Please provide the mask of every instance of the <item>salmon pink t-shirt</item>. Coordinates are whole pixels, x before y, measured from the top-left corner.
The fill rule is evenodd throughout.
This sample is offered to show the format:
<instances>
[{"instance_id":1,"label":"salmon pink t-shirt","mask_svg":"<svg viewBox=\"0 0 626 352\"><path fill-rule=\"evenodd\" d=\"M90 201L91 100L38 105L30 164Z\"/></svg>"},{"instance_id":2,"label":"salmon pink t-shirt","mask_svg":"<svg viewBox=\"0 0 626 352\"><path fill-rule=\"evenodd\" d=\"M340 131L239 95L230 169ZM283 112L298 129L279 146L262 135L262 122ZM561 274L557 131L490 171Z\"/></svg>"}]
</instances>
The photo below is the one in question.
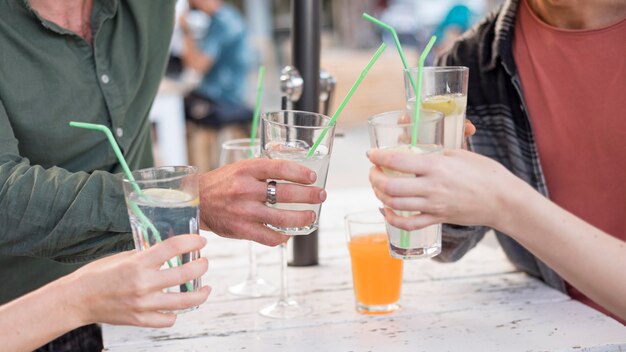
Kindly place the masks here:
<instances>
[{"instance_id":1,"label":"salmon pink t-shirt","mask_svg":"<svg viewBox=\"0 0 626 352\"><path fill-rule=\"evenodd\" d=\"M558 205L602 230L622 240L626 240L626 19L607 27L589 30L569 30L552 27L541 20L528 5L527 0L520 3L515 25L513 52L521 82L524 99L527 107L550 197ZM568 284L568 293L575 299L606 313L605 310ZM588 255L603 255L596 248L590 247Z\"/></svg>"}]
</instances>

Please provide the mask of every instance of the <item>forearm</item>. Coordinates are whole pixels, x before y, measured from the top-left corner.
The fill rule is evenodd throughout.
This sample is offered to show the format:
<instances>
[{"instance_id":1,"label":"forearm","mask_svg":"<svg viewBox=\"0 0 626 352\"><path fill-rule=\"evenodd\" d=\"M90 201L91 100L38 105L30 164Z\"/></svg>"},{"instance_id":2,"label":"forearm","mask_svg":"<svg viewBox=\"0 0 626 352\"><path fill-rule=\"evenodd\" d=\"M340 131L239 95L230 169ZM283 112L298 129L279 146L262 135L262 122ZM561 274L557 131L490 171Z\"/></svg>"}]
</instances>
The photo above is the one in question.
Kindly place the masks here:
<instances>
[{"instance_id":1,"label":"forearm","mask_svg":"<svg viewBox=\"0 0 626 352\"><path fill-rule=\"evenodd\" d=\"M86 322L81 321L81 316L72 303L77 298L72 295L76 288L71 286L72 281L62 278L22 297L0 307L0 341L2 341L2 349L9 351L32 351L66 332L85 324Z\"/></svg>"},{"instance_id":2,"label":"forearm","mask_svg":"<svg viewBox=\"0 0 626 352\"><path fill-rule=\"evenodd\" d=\"M500 230L510 235L557 272L567 281L593 300L626 320L626 280L623 275L626 265L626 244L594 227L556 205L528 187L512 193L511 200L507 207L508 214L502 224L496 225Z\"/></svg>"},{"instance_id":3,"label":"forearm","mask_svg":"<svg viewBox=\"0 0 626 352\"><path fill-rule=\"evenodd\" d=\"M62 261L80 261L89 260L95 257L123 250L133 245L129 234L130 228L124 203L121 180L114 175L104 172L96 172L89 174L84 172L72 173L60 168L45 169L37 165L30 165L27 160L16 155L4 154L0 159L0 254L44 257Z\"/></svg>"}]
</instances>

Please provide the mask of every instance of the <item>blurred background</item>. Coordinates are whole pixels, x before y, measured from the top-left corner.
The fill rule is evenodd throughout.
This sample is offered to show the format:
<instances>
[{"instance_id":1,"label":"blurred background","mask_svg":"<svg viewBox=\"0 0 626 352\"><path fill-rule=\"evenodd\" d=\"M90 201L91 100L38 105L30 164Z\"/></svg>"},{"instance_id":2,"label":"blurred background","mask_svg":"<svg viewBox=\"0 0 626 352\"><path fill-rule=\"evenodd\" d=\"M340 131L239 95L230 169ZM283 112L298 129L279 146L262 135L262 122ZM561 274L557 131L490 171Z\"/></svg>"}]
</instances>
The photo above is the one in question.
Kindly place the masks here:
<instances>
[{"instance_id":1,"label":"blurred background","mask_svg":"<svg viewBox=\"0 0 626 352\"><path fill-rule=\"evenodd\" d=\"M437 44L429 56L427 64L432 64L434 57L445 49L459 36L500 4L501 0L322 0L321 27L321 68L336 81L328 109L331 116L382 40L388 44L387 49L367 76L345 109L339 120L330 173L336 173L339 177L329 178L329 187L366 186L369 164L365 158L365 151L370 147L366 123L368 117L377 113L404 108L404 87L401 61L390 37L360 16L366 12L396 28L410 67L416 66L419 55L431 35L436 34L438 38ZM172 41L171 58L165 78L150 115L154 125L155 155L159 164L198 164L205 172L216 167L221 143L228 139L246 136L250 124L236 132L225 132L224 126L208 126L187 121L186 125L181 127L183 98L204 85L207 75L185 69L183 57L185 42L179 19L184 18L186 28L196 40L201 50L203 37L220 36L226 38L237 30L244 30L245 48L238 49L245 58L244 87L236 87L242 94L242 104L251 110L254 105L258 67L263 64L266 68L261 111L278 110L281 106L280 74L283 67L291 64L292 0L247 0L217 1L234 13L221 29L211 28L211 22L217 17L200 10L202 0L178 0L179 21ZM232 18L238 15L242 19L240 24Z\"/></svg>"}]
</instances>

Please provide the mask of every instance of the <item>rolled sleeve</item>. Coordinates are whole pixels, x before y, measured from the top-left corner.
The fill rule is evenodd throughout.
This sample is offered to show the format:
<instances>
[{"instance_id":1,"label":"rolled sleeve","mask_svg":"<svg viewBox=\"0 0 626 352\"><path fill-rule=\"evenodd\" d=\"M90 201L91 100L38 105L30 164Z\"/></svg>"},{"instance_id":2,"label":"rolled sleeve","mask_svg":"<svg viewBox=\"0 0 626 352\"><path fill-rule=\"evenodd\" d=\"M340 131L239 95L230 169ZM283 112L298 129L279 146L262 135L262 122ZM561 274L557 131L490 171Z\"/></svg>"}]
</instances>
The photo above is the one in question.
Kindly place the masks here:
<instances>
[{"instance_id":1,"label":"rolled sleeve","mask_svg":"<svg viewBox=\"0 0 626 352\"><path fill-rule=\"evenodd\" d=\"M433 258L440 262L454 262L460 259L480 242L489 228L482 226L464 226L449 224L443 224L442 235L442 250L440 254Z\"/></svg>"},{"instance_id":2,"label":"rolled sleeve","mask_svg":"<svg viewBox=\"0 0 626 352\"><path fill-rule=\"evenodd\" d=\"M19 155L17 140L14 135L7 115L0 100L0 255L43 257L64 262L75 262L86 261L108 254L132 248L132 238L124 201L120 176L100 171L89 174L85 172L72 173L57 167L46 169L38 165L31 165L28 159Z\"/></svg>"}]
</instances>

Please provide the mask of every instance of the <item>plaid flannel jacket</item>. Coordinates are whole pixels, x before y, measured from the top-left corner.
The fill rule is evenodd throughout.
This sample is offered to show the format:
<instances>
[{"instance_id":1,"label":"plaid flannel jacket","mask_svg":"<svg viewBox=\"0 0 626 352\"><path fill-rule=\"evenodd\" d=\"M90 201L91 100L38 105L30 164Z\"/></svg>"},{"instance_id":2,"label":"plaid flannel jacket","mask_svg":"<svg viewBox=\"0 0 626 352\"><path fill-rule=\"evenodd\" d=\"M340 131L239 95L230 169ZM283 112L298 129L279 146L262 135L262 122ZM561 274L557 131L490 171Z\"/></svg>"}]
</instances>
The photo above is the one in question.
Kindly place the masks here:
<instances>
[{"instance_id":1,"label":"plaid flannel jacket","mask_svg":"<svg viewBox=\"0 0 626 352\"><path fill-rule=\"evenodd\" d=\"M438 64L444 66L466 66L470 68L467 116L477 128L477 132L469 141L470 149L498 161L517 176L531 185L547 198L548 192L522 92L521 86L512 51L515 21L519 0L506 0L498 10L489 15L480 23L463 35L450 50L438 59ZM496 231L497 239L510 260L519 269L542 280L551 287L566 292L565 283L554 271L506 234ZM443 252L437 259L446 262L458 260L481 240L488 228L444 225Z\"/></svg>"}]
</instances>

